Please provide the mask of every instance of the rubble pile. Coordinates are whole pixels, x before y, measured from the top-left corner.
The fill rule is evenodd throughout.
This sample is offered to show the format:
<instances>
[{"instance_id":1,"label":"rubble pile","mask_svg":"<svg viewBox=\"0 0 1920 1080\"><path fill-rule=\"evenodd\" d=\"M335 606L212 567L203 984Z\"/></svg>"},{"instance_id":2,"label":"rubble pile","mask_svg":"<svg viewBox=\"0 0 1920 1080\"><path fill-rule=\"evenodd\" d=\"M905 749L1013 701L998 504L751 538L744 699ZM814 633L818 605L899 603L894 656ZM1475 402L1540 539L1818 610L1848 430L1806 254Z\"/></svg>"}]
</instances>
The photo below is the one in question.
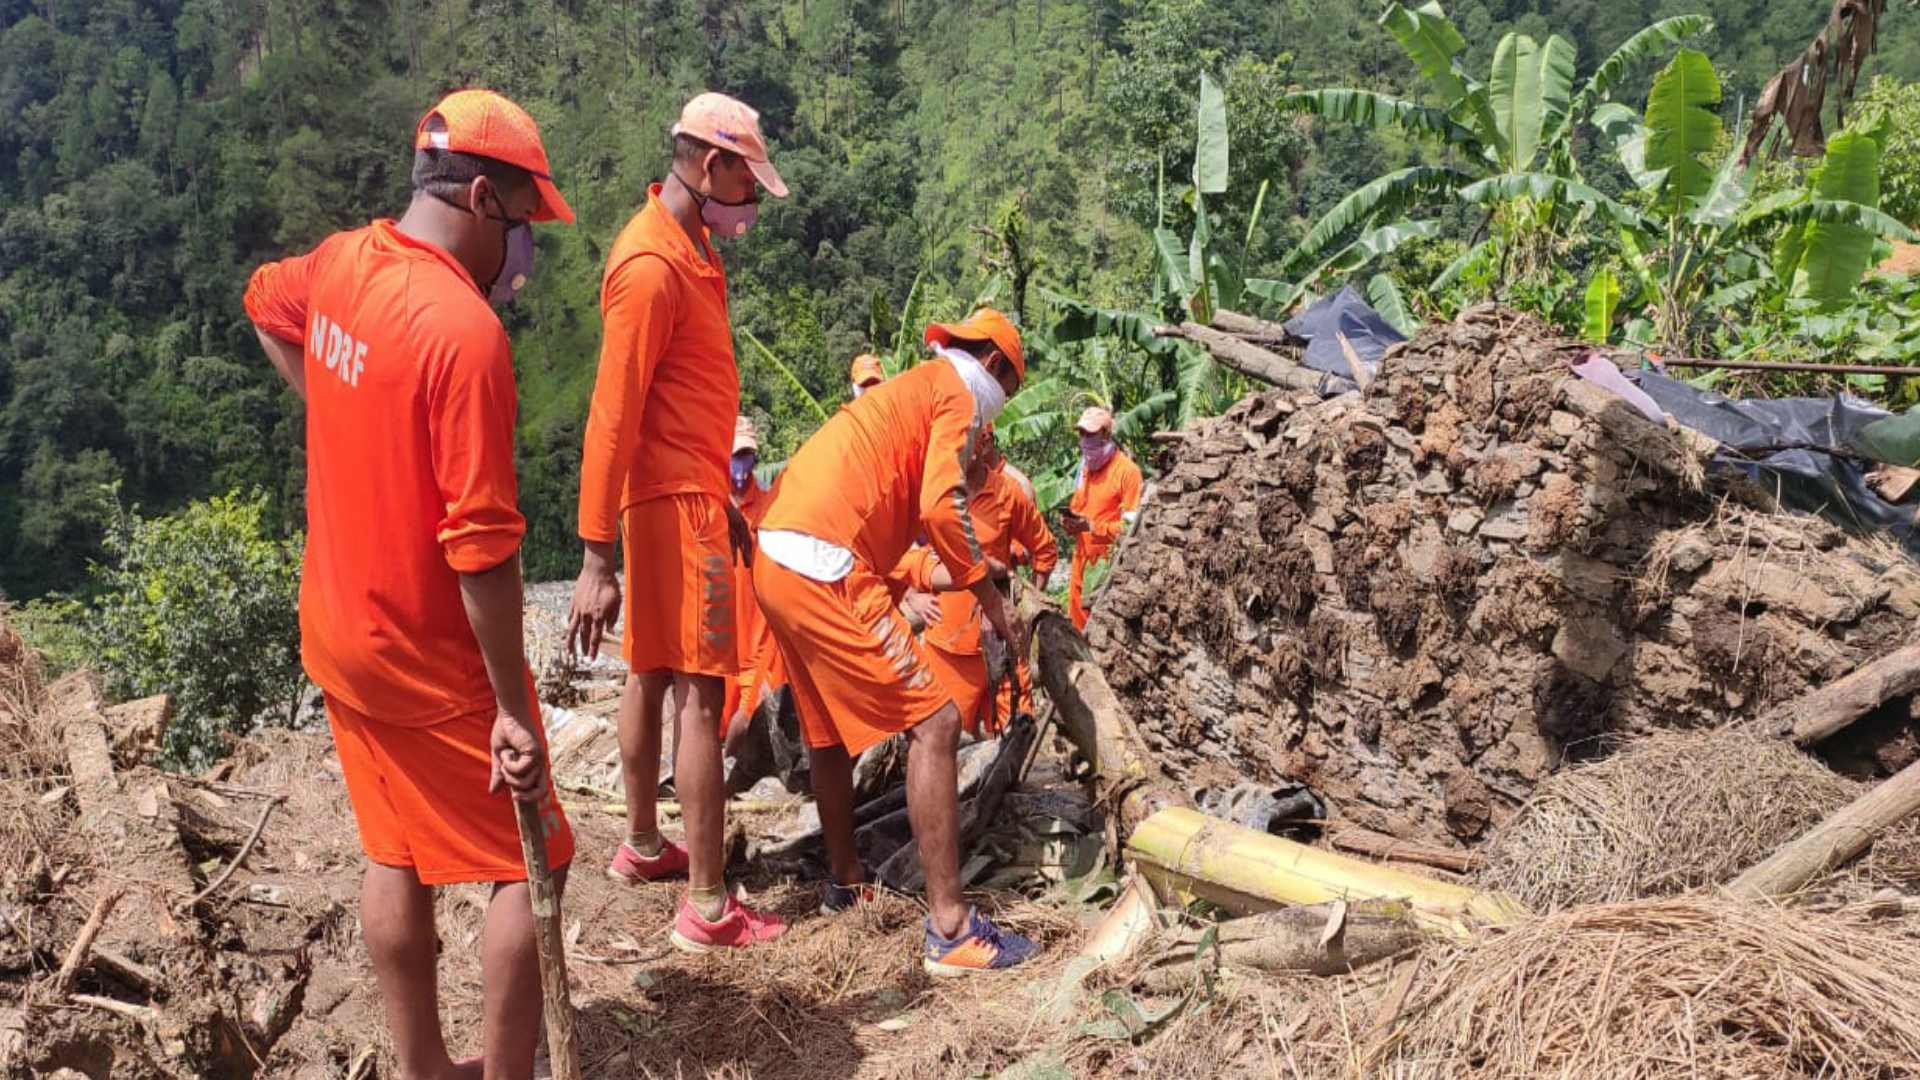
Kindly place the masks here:
<instances>
[{"instance_id":1,"label":"rubble pile","mask_svg":"<svg viewBox=\"0 0 1920 1080\"><path fill-rule=\"evenodd\" d=\"M1222 416L1193 424L1169 453L1136 530L1124 541L1087 633L1096 658L1161 764L1193 787L1250 780L1304 783L1328 800L1333 816L1406 840L1476 842L1511 813L1545 775L1604 735L1723 725L1837 677L1907 640L1920 609L1920 573L1892 548L1851 537L1818 519L1781 512L1754 486L1705 472L1711 446L1688 430L1656 422L1568 368L1582 349L1528 318L1483 306L1389 351L1366 390L1325 401L1291 390L1253 395ZM1904 707L1857 763L1872 772L1902 765L1916 754Z\"/></svg>"}]
</instances>

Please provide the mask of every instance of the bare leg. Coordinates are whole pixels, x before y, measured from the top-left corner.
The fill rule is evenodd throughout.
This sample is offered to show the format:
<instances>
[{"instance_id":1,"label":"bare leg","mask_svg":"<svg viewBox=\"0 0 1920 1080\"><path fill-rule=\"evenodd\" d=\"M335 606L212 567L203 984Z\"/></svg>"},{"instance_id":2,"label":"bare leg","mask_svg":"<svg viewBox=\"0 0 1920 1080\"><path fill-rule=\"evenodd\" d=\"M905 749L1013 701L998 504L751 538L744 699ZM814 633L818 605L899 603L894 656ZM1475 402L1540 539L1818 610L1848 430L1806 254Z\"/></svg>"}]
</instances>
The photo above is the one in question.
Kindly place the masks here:
<instances>
[{"instance_id":1,"label":"bare leg","mask_svg":"<svg viewBox=\"0 0 1920 1080\"><path fill-rule=\"evenodd\" d=\"M433 890L420 882L412 869L369 864L362 881L361 926L375 971L401 1075L404 1080L444 1080L462 1075L449 1058L438 1014L436 937Z\"/></svg>"},{"instance_id":2,"label":"bare leg","mask_svg":"<svg viewBox=\"0 0 1920 1080\"><path fill-rule=\"evenodd\" d=\"M719 731L719 714L724 702L724 686L720 677L673 673L673 686L679 707L676 717L674 782L681 804L689 862L689 890L709 890L724 886L725 791Z\"/></svg>"},{"instance_id":3,"label":"bare leg","mask_svg":"<svg viewBox=\"0 0 1920 1080\"><path fill-rule=\"evenodd\" d=\"M864 870L859 860L855 835L852 777L853 763L844 746L837 745L824 748L809 748L811 782L829 859L831 877L837 884L850 886L864 881Z\"/></svg>"},{"instance_id":4,"label":"bare leg","mask_svg":"<svg viewBox=\"0 0 1920 1080\"><path fill-rule=\"evenodd\" d=\"M956 757L961 724L957 708L949 702L930 718L908 731L907 795L909 816L921 858L931 925L942 935L951 939L964 928L968 909L962 897L959 870L959 818Z\"/></svg>"},{"instance_id":5,"label":"bare leg","mask_svg":"<svg viewBox=\"0 0 1920 1080\"><path fill-rule=\"evenodd\" d=\"M536 940L537 926L531 910L528 885L524 881L496 884L488 909L481 940L484 1000L484 1080L531 1080L538 1038L544 1023L543 998ZM555 891L564 892L567 867L554 870Z\"/></svg>"},{"instance_id":6,"label":"bare leg","mask_svg":"<svg viewBox=\"0 0 1920 1080\"><path fill-rule=\"evenodd\" d=\"M656 833L658 829L656 806L659 781L662 737L660 718L670 672L629 673L623 692L617 717L617 731L622 760L622 773L629 834L642 836Z\"/></svg>"}]
</instances>

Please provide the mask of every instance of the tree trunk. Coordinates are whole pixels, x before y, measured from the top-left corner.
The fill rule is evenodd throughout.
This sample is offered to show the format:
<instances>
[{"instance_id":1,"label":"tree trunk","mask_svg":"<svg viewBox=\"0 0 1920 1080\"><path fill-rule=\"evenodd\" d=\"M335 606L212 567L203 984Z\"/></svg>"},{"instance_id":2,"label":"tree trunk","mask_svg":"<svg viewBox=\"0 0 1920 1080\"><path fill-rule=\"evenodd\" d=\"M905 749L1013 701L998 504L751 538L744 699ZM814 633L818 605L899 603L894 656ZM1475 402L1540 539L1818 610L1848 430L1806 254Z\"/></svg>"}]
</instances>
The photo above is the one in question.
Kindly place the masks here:
<instances>
[{"instance_id":1,"label":"tree trunk","mask_svg":"<svg viewBox=\"0 0 1920 1080\"><path fill-rule=\"evenodd\" d=\"M1186 322L1177 327L1159 327L1155 332L1157 336L1183 338L1202 345L1223 365L1272 385L1286 389L1318 391L1324 377L1322 373L1315 371L1279 354L1252 344L1230 334L1191 322Z\"/></svg>"},{"instance_id":2,"label":"tree trunk","mask_svg":"<svg viewBox=\"0 0 1920 1080\"><path fill-rule=\"evenodd\" d=\"M1226 921L1214 927L1218 949L1198 950L1205 931L1187 931L1173 948L1155 959L1136 981L1153 991L1177 991L1190 985L1196 974L1196 960L1203 971L1231 968L1269 973L1306 973L1321 976L1341 975L1416 947L1426 937L1404 905L1384 900L1348 905L1341 902L1289 908Z\"/></svg>"},{"instance_id":3,"label":"tree trunk","mask_svg":"<svg viewBox=\"0 0 1920 1080\"><path fill-rule=\"evenodd\" d=\"M1750 899L1784 896L1798 891L1823 874L1842 865L1866 849L1882 832L1920 810L1920 761L1889 778L1766 859L1735 878L1726 888L1735 896Z\"/></svg>"},{"instance_id":4,"label":"tree trunk","mask_svg":"<svg viewBox=\"0 0 1920 1080\"><path fill-rule=\"evenodd\" d=\"M1890 699L1920 692L1920 645L1910 645L1883 656L1841 678L1821 686L1772 710L1761 721L1764 729L1790 738L1798 745L1809 746L1831 736Z\"/></svg>"}]
</instances>

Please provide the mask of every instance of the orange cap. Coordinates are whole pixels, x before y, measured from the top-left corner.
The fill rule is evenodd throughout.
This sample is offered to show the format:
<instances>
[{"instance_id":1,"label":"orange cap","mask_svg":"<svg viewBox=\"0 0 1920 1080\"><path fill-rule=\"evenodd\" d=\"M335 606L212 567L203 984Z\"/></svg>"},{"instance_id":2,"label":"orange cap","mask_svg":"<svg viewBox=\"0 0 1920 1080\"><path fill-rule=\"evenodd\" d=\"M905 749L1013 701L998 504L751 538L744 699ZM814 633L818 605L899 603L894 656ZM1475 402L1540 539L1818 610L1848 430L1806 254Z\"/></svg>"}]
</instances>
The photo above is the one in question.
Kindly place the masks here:
<instances>
[{"instance_id":1,"label":"orange cap","mask_svg":"<svg viewBox=\"0 0 1920 1080\"><path fill-rule=\"evenodd\" d=\"M749 450L753 451L757 454L757 438L755 428L751 420L745 416L739 416L736 421L736 429L731 453L736 454Z\"/></svg>"},{"instance_id":2,"label":"orange cap","mask_svg":"<svg viewBox=\"0 0 1920 1080\"><path fill-rule=\"evenodd\" d=\"M850 370L850 379L854 386L864 387L883 382L886 376L880 360L871 354L860 354L853 359Z\"/></svg>"},{"instance_id":3,"label":"orange cap","mask_svg":"<svg viewBox=\"0 0 1920 1080\"><path fill-rule=\"evenodd\" d=\"M927 326L924 340L929 346L942 347L956 341L992 344L1010 360L1021 380L1025 377L1024 355L1020 334L1006 316L991 307L981 307L963 322L948 324L937 323Z\"/></svg>"},{"instance_id":4,"label":"orange cap","mask_svg":"<svg viewBox=\"0 0 1920 1080\"><path fill-rule=\"evenodd\" d=\"M717 148L739 154L747 163L754 176L769 193L777 198L787 197L788 188L771 162L757 111L731 96L709 91L697 95L684 106L680 118L671 129L672 136L687 135Z\"/></svg>"},{"instance_id":5,"label":"orange cap","mask_svg":"<svg viewBox=\"0 0 1920 1080\"><path fill-rule=\"evenodd\" d=\"M549 164L535 121L525 110L499 93L477 88L452 92L424 115L416 128L415 150L432 148L489 158L522 168L532 176L541 200L530 220L574 223L575 215L553 183ZM444 121L445 131L428 131L428 122L437 115Z\"/></svg>"},{"instance_id":6,"label":"orange cap","mask_svg":"<svg viewBox=\"0 0 1920 1080\"><path fill-rule=\"evenodd\" d=\"M1098 406L1092 406L1084 410L1075 425L1076 430L1088 434L1106 431L1110 432L1114 422L1111 412Z\"/></svg>"}]
</instances>

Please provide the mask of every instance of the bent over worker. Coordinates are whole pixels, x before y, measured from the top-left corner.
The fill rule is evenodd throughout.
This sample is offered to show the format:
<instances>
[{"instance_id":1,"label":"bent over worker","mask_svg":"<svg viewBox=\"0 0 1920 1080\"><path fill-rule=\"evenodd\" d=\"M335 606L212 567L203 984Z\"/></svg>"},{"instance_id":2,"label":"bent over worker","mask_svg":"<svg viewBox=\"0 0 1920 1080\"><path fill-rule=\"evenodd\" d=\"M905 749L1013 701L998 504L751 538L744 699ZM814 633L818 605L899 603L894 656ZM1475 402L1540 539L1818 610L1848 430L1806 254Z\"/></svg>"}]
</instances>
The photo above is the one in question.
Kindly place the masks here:
<instances>
[{"instance_id":1,"label":"bent over worker","mask_svg":"<svg viewBox=\"0 0 1920 1080\"><path fill-rule=\"evenodd\" d=\"M1143 477L1138 467L1113 439L1113 415L1104 408L1090 407L1082 413L1075 427L1080 439L1081 458L1069 511L1062 515L1063 524L1075 541L1069 581L1069 614L1075 626L1084 631L1089 615L1084 605L1085 578L1090 569L1107 558L1114 544L1138 511Z\"/></svg>"},{"instance_id":2,"label":"bent over worker","mask_svg":"<svg viewBox=\"0 0 1920 1080\"><path fill-rule=\"evenodd\" d=\"M934 974L951 975L1011 966L1034 955L1032 942L1000 928L965 904L961 894L956 759L961 717L883 581L923 530L957 587L972 589L988 619L1009 642L1022 642L1025 631L992 582L969 513L965 469L975 439L1025 377L1020 335L1001 313L983 308L963 323L931 325L925 338L938 357L882 383L845 406L793 456L761 527L755 582L761 607L784 661L810 755L814 791L832 869L822 905L828 912L850 907L861 894L865 876L855 844L851 758L903 730L908 738L908 809L926 880L925 967Z\"/></svg>"},{"instance_id":3,"label":"bent over worker","mask_svg":"<svg viewBox=\"0 0 1920 1080\"><path fill-rule=\"evenodd\" d=\"M602 286L603 345L585 438L578 526L585 552L569 615L569 640L590 657L621 610L621 585L614 572L616 540L624 543L627 604L623 645L629 672L617 720L629 835L614 853L608 873L631 882L688 874L689 886L671 931L671 942L686 952L738 947L777 937L786 925L729 897L724 882L724 789L720 734L726 684L740 668L732 563L752 559L751 530L730 497L729 467L739 393L723 264L711 240L742 235L756 220L759 189L781 198L788 191L771 164L756 111L725 95L704 93L689 101L672 131L673 155L668 180L651 187L645 204L613 242ZM669 688L675 696L674 776L683 811L686 847L664 841L657 820L662 707Z\"/></svg>"},{"instance_id":4,"label":"bent over worker","mask_svg":"<svg viewBox=\"0 0 1920 1080\"><path fill-rule=\"evenodd\" d=\"M362 881L360 918L403 1077L530 1078L541 1017L541 983L514 798L537 804L557 885L573 853L573 837L549 781L540 717L522 647L521 537L514 466L515 387L508 338L489 304L509 301L533 268L529 222L574 220L553 182L534 120L503 96L471 89L445 97L416 128L412 201L402 217L330 236L309 254L262 266L251 278L244 304L271 362L306 403L307 531L300 600L302 665L320 687L368 865ZM485 1057L457 1066L450 1060L439 1020L433 887L458 882L493 882L481 941Z\"/></svg>"}]
</instances>

